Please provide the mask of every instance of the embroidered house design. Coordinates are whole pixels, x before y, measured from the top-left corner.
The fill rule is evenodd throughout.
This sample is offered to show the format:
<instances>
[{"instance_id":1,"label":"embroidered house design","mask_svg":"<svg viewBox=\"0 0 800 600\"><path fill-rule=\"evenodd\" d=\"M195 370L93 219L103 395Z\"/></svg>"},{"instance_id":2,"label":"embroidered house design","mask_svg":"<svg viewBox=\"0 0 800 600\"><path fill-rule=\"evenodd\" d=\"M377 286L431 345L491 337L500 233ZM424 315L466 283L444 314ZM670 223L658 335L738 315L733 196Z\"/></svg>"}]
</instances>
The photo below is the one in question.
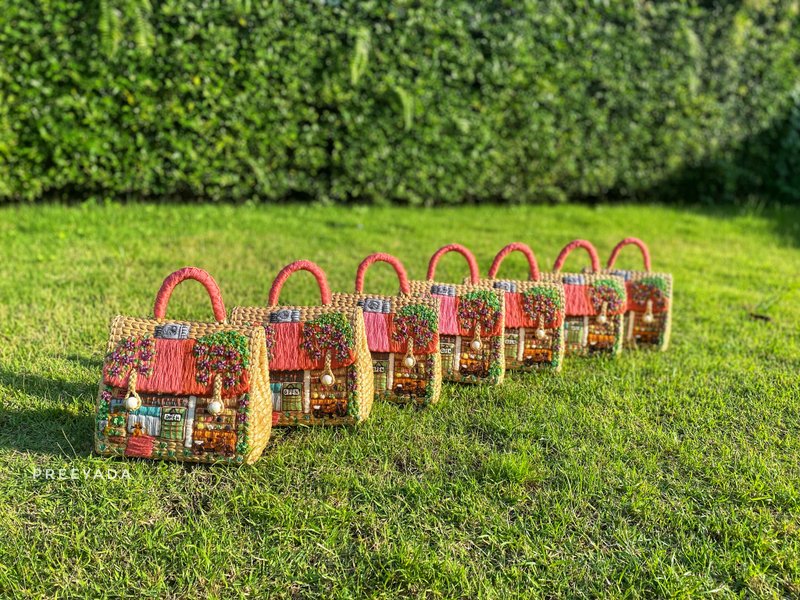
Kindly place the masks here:
<instances>
[{"instance_id":1,"label":"embroidered house design","mask_svg":"<svg viewBox=\"0 0 800 600\"><path fill-rule=\"evenodd\" d=\"M474 285L437 284L421 281L412 281L412 291L419 293L429 292L439 299L439 349L441 361L443 380L474 383L485 382L497 383L501 381L505 370L504 350L504 294L501 290L483 289Z\"/></svg>"},{"instance_id":2,"label":"embroidered house design","mask_svg":"<svg viewBox=\"0 0 800 600\"><path fill-rule=\"evenodd\" d=\"M624 316L624 346L632 349L647 348L664 350L668 347L671 324L672 275L664 273L656 273L640 271L614 270L612 274L621 277L625 282L627 293L627 309Z\"/></svg>"},{"instance_id":3,"label":"embroidered house design","mask_svg":"<svg viewBox=\"0 0 800 600\"><path fill-rule=\"evenodd\" d=\"M622 318L626 303L626 295L624 283L620 277L589 274L572 274L568 275L550 274L549 279L563 282L565 302L564 335L564 349L566 355L616 354L622 348Z\"/></svg>"},{"instance_id":4,"label":"embroidered house design","mask_svg":"<svg viewBox=\"0 0 800 600\"><path fill-rule=\"evenodd\" d=\"M335 302L350 303L354 302L363 309L367 342L371 353L374 390L375 396L395 403L413 403L422 405L437 401L440 389L441 364L438 352L439 341L438 326L438 301L432 297L382 296L369 296L361 294L336 294Z\"/></svg>"},{"instance_id":5,"label":"embroidered house design","mask_svg":"<svg viewBox=\"0 0 800 600\"><path fill-rule=\"evenodd\" d=\"M482 284L488 287L505 291L505 334L504 353L507 369L527 370L560 369L564 353L564 314L565 302L563 288L560 284L536 281L520 281L482 280Z\"/></svg>"},{"instance_id":6,"label":"embroidered house design","mask_svg":"<svg viewBox=\"0 0 800 600\"><path fill-rule=\"evenodd\" d=\"M232 461L242 462L248 450L249 389L253 376L249 369L252 357L249 338L237 331L218 331L194 339L189 337L189 324L167 324L154 327L153 335L123 337L107 355L104 364L96 423L96 449L100 454L148 458L195 460L201 462Z\"/></svg>"},{"instance_id":7,"label":"embroidered house design","mask_svg":"<svg viewBox=\"0 0 800 600\"><path fill-rule=\"evenodd\" d=\"M364 389L364 373L371 377L368 351L355 352L360 339L365 346L363 320L360 307L345 311L318 307L235 307L230 320L235 323L259 324L264 327L270 367L270 388L273 406L272 425L298 425L353 424L366 417L360 405L359 392L370 391Z\"/></svg>"}]
</instances>

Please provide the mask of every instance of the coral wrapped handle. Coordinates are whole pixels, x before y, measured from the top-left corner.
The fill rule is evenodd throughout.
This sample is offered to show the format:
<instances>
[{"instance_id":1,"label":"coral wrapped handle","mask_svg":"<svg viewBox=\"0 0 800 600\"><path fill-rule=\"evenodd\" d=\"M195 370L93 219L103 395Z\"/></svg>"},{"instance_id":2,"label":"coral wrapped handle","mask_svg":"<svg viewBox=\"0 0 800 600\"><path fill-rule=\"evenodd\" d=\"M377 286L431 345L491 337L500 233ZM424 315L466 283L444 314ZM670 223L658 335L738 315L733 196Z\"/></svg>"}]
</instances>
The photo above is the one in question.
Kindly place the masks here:
<instances>
[{"instance_id":1,"label":"coral wrapped handle","mask_svg":"<svg viewBox=\"0 0 800 600\"><path fill-rule=\"evenodd\" d=\"M317 265L311 261L301 260L292 263L284 267L278 274L273 282L269 292L268 302L269 306L277 306L281 290L288 277L297 271L304 270L310 272L316 279L320 289L321 299L323 305L331 304L331 291L324 271Z\"/></svg>"},{"instance_id":2,"label":"coral wrapped handle","mask_svg":"<svg viewBox=\"0 0 800 600\"><path fill-rule=\"evenodd\" d=\"M488 274L489 278L495 278L501 264L505 257L512 252L518 251L525 255L529 264L529 279L537 282L540 278L540 273L537 260L533 252L530 247L523 243L515 242L507 245L496 255L489 270Z\"/></svg>"},{"instance_id":3,"label":"coral wrapped handle","mask_svg":"<svg viewBox=\"0 0 800 600\"><path fill-rule=\"evenodd\" d=\"M448 244L437 250L430 260L427 273L427 281L433 281L437 265L443 255L450 252L456 252L462 255L466 259L469 266L470 274L470 282L477 283L479 279L479 271L476 259L472 253L465 247L459 244Z\"/></svg>"},{"instance_id":4,"label":"coral wrapped handle","mask_svg":"<svg viewBox=\"0 0 800 600\"><path fill-rule=\"evenodd\" d=\"M612 251L607 263L607 268L611 269L615 263L618 256L623 248L628 245L635 245L640 249L643 259L645 271L650 272L651 270L651 259L648 247L642 240L634 237L627 237L617 244Z\"/></svg>"},{"instance_id":5,"label":"coral wrapped handle","mask_svg":"<svg viewBox=\"0 0 800 600\"><path fill-rule=\"evenodd\" d=\"M185 267L172 273L165 279L157 293L153 310L155 318L161 319L165 318L168 302L175 287L180 283L188 279L193 279L201 283L206 289L211 300L212 308L216 321L221 323L226 321L227 316L219 287L211 275L204 270L194 267Z\"/></svg>"},{"instance_id":6,"label":"coral wrapped handle","mask_svg":"<svg viewBox=\"0 0 800 600\"><path fill-rule=\"evenodd\" d=\"M410 287L407 273L402 263L395 256L385 253L375 253L366 257L360 264L357 270L355 285L355 291L360 294L363 290L364 284L364 279L367 269L376 262L385 262L391 265L394 269L398 277L399 281L400 292L406 294L410 294Z\"/></svg>"},{"instance_id":7,"label":"coral wrapped handle","mask_svg":"<svg viewBox=\"0 0 800 600\"><path fill-rule=\"evenodd\" d=\"M562 250L558 256L554 264L553 271L555 273L559 273L569 254L576 248L582 248L586 250L590 256L591 262L592 272L597 272L601 269L599 256L595 248L589 241L579 239L571 242L566 246Z\"/></svg>"}]
</instances>

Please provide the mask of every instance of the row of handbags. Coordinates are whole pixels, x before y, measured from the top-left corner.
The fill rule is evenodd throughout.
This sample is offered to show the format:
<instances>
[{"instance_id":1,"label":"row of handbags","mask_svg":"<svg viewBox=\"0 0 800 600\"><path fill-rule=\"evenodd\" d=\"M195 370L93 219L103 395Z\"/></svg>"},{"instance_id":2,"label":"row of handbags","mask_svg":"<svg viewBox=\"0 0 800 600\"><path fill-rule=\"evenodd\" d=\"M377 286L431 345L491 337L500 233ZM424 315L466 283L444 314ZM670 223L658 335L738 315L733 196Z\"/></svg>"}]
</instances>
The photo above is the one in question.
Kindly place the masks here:
<instances>
[{"instance_id":1,"label":"row of handbags","mask_svg":"<svg viewBox=\"0 0 800 600\"><path fill-rule=\"evenodd\" d=\"M152 318L116 317L113 321L96 406L95 450L100 454L204 462L250 463L258 459L268 440L272 426L356 424L368 418L374 397L393 402L426 405L438 401L442 380L467 383L500 384L507 370L561 370L564 355L616 355L624 348L666 349L670 334L672 275L651 272L649 251L643 241L628 237L616 246L603 269L591 243L578 239L562 249L551 273L541 273L531 248L521 243L509 244L496 255L486 278L481 278L472 252L457 244L446 245L432 256L425 281L410 281L400 260L388 254L372 254L358 266L354 293L331 293L325 274L315 263L300 260L285 267L274 280L266 307L234 307L229 319L217 284L207 272L189 266L168 276L157 295ZM195 322L167 319L166 307L176 284L191 278L206 286L216 322ZM303 270L310 272L319 284L321 302L313 307L280 305L280 291L291 274ZM364 293L365 271L377 261L389 263L398 275L399 291L395 296ZM461 284L436 279L437 262L448 252L460 253L468 263L469 275ZM528 280L500 279L497 274L504 258L515 250L528 258ZM615 270L614 265L620 250L633 243L643 254L644 271ZM580 274L560 272L569 253L579 248L588 251L591 267Z\"/></svg>"}]
</instances>

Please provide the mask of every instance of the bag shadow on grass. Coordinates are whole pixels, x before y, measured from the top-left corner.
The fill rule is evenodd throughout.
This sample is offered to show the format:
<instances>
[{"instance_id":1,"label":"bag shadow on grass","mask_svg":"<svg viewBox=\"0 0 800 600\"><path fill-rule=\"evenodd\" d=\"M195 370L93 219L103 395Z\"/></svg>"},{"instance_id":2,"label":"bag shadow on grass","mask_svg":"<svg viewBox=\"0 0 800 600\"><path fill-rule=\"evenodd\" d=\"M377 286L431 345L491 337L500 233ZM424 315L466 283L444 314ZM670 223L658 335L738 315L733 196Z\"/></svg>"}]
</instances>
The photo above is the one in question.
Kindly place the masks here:
<instances>
[{"instance_id":1,"label":"bag shadow on grass","mask_svg":"<svg viewBox=\"0 0 800 600\"><path fill-rule=\"evenodd\" d=\"M66 360L87 369L100 373L103 365L103 358L101 354L93 357L89 357L75 354L66 355Z\"/></svg>"},{"instance_id":2,"label":"bag shadow on grass","mask_svg":"<svg viewBox=\"0 0 800 600\"><path fill-rule=\"evenodd\" d=\"M11 395L20 397L23 403L29 401L30 407L16 408L22 402L12 401L6 397L0 407L0 450L6 449L68 458L85 457L91 455L94 420L92 412L85 409L88 401L93 405L97 389L96 384L59 380L28 373L16 373L0 367L0 385L10 391Z\"/></svg>"}]
</instances>

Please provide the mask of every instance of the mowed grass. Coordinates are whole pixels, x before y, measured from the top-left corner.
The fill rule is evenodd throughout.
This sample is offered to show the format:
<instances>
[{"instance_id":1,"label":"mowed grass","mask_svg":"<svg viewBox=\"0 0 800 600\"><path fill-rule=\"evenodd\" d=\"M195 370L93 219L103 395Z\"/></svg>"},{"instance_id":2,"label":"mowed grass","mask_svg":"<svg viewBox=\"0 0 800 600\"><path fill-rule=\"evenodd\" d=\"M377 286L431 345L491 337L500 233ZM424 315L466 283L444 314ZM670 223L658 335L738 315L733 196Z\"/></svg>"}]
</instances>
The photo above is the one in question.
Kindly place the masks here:
<instances>
[{"instance_id":1,"label":"mowed grass","mask_svg":"<svg viewBox=\"0 0 800 600\"><path fill-rule=\"evenodd\" d=\"M0 597L348 598L409 596L442 598L741 596L800 596L800 211L684 210L655 206L470 207L438 210L304 206L134 206L4 207L0 217ZM369 421L357 429L277 430L259 463L241 469L98 458L91 454L94 402L109 320L115 314L148 315L163 276L186 264L206 268L218 279L228 306L265 303L271 280L287 261L308 257L326 269L334 290L351 291L357 263L369 252L388 251L402 258L413 278L423 278L429 255L440 245L457 240L474 249L484 273L496 251L510 240L530 243L547 269L564 243L578 236L594 241L604 258L624 235L639 235L651 244L654 268L675 274L673 345L666 354L624 354L616 360L567 360L562 375L510 375L500 388L445 386L440 404L422 411L377 404ZM198 283L177 288L168 315L209 320L210 306ZM316 303L318 296L309 274L299 274L285 286L283 300L295 303ZM390 267L378 264L367 275L367 289L389 293L397 287ZM89 469L89 478L50 480L34 475L35 469ZM443 259L440 278L458 281L467 273L463 260L454 254ZM504 277L526 277L524 258L512 255L503 266ZM641 259L629 248L619 264L638 268ZM129 478L95 478L95 474L128 469ZM567 265L578 270L586 260L577 253ZM750 311L767 315L771 322L749 318Z\"/></svg>"}]
</instances>

